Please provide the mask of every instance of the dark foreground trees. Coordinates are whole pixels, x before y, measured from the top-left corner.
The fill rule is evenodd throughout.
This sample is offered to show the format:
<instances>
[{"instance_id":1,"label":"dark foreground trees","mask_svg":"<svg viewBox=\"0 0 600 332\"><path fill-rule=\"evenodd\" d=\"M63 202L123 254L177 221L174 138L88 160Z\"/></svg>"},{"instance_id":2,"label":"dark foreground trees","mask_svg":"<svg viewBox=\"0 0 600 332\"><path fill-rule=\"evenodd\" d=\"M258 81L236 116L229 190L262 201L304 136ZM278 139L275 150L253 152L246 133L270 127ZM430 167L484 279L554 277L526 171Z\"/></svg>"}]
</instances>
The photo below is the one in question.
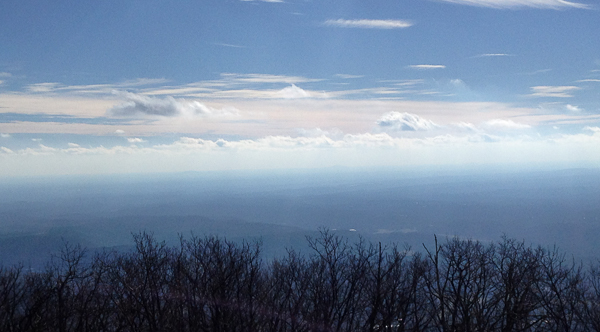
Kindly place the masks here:
<instances>
[{"instance_id":1,"label":"dark foreground trees","mask_svg":"<svg viewBox=\"0 0 600 332\"><path fill-rule=\"evenodd\" d=\"M238 244L214 237L182 239L180 246L170 247L146 234L134 235L135 250L124 253L101 253L85 260L85 250L75 246L66 246L61 256L42 271L28 271L22 266L0 268L0 331L295 331L600 331L600 271L597 267L583 268L558 251L526 246L521 242L506 238L494 244L454 238L421 251L360 241L354 244L328 231L323 231L320 237L307 239L312 252L305 255L291 250L282 258L269 261L261 261L259 244L248 243Z\"/></svg>"}]
</instances>

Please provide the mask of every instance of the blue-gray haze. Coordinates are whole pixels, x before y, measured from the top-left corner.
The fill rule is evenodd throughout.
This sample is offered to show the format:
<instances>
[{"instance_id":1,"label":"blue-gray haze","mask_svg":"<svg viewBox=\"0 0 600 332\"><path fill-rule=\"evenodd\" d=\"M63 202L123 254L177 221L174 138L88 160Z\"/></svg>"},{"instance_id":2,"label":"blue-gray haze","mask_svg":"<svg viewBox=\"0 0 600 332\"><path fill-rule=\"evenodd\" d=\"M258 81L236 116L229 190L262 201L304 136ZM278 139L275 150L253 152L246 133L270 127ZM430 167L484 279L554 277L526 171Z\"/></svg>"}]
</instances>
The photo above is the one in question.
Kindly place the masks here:
<instances>
[{"instance_id":1,"label":"blue-gray haze","mask_svg":"<svg viewBox=\"0 0 600 332\"><path fill-rule=\"evenodd\" d=\"M171 244L176 244L179 236L213 234L236 240L261 240L266 256L278 255L287 247L303 248L306 235L313 235L321 226L333 230L353 239L359 235L373 241L406 243L414 248L422 248L422 244L431 245L434 233L441 237L457 235L484 241L498 240L504 235L538 245L558 247L578 259L600 258L600 245L596 238L600 232L600 171L585 169L511 172L473 169L444 171L439 169L413 170L379 169L375 170L332 168L313 171L223 172L83 177L61 177L5 180L0 186L0 263L13 264L19 261L34 266L42 264L66 242L79 243L92 250L100 248L125 248L132 244L131 233L148 231Z\"/></svg>"}]
</instances>

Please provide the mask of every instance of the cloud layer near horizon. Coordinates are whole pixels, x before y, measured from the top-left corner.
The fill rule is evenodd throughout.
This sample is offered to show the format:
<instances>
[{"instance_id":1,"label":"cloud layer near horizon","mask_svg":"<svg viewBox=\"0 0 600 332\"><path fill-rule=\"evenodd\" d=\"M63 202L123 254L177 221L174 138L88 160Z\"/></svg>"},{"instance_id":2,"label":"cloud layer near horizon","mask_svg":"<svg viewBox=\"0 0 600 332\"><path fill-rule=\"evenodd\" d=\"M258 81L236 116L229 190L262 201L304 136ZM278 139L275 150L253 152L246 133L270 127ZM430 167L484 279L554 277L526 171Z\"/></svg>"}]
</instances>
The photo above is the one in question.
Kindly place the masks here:
<instances>
[{"instance_id":1,"label":"cloud layer near horizon","mask_svg":"<svg viewBox=\"0 0 600 332\"><path fill-rule=\"evenodd\" d=\"M128 145L85 147L72 142L61 148L39 143L36 148L10 149L0 145L0 159L6 167L4 176L21 175L33 172L40 174L65 174L64 162L68 163L83 173L147 172L168 171L242 169L299 168L329 167L341 163L348 166L387 166L478 163L509 163L518 160L529 162L568 162L600 163L600 151L596 148L600 142L600 127L585 127L579 134L561 135L548 139L525 136L504 137L475 133L464 136L442 135L425 138L394 137L386 133L345 134L335 138L326 133L310 137L271 136L248 140L205 139L189 137L182 137L171 143L151 144L140 138L127 138ZM580 160L574 156L586 157Z\"/></svg>"}]
</instances>

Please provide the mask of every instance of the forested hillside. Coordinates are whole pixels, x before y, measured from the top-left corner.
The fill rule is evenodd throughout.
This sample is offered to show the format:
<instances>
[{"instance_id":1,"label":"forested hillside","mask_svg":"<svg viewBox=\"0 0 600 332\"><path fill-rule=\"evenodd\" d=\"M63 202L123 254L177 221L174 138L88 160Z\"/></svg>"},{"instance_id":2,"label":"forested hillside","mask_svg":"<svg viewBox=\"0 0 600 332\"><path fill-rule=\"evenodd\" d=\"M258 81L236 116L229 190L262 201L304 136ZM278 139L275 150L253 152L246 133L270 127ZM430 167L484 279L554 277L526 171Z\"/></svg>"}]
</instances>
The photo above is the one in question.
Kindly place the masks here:
<instances>
[{"instance_id":1,"label":"forested hillside","mask_svg":"<svg viewBox=\"0 0 600 332\"><path fill-rule=\"evenodd\" d=\"M595 266L581 266L559 250L534 247L506 238L492 244L454 238L438 242L433 247L412 249L357 241L353 243L324 229L319 237L307 239L311 252L290 251L280 259L262 260L259 243L236 244L216 237L182 239L179 246L168 246L143 233L134 236L135 250L128 252L106 252L87 256L86 251L76 246L66 245L61 255L42 271L30 271L25 266L3 267L0 271L0 331L496 331L600 331L600 272Z\"/></svg>"}]
</instances>

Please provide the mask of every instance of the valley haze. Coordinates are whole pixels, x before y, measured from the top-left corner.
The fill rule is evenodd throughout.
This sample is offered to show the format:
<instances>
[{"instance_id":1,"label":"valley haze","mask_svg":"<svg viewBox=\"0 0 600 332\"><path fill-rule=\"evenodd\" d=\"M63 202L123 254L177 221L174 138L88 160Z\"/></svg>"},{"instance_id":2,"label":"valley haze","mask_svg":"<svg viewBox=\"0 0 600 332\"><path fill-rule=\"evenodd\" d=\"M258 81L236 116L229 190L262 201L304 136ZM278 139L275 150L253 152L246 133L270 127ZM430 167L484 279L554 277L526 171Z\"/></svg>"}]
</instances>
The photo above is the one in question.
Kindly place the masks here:
<instances>
[{"instance_id":1,"label":"valley haze","mask_svg":"<svg viewBox=\"0 0 600 332\"><path fill-rule=\"evenodd\" d=\"M266 258L283 254L286 248L306 248L306 236L315 235L322 227L356 240L360 236L372 241L406 243L416 251L438 238L457 236L488 242L507 236L533 245L554 246L581 260L600 259L600 82L599 1L585 0L233 0L169 1L71 0L59 1L1 0L0 9L0 263L41 266L66 243L79 243L90 250L129 250L134 232L147 231L170 244L177 244L179 236L216 235L236 241L262 241Z\"/></svg>"},{"instance_id":2,"label":"valley haze","mask_svg":"<svg viewBox=\"0 0 600 332\"><path fill-rule=\"evenodd\" d=\"M314 236L324 227L355 241L360 235L367 240L410 245L416 251L433 244L434 234L441 238L456 236L488 242L498 240L503 236L546 247L557 246L577 259L586 260L600 258L600 245L597 240L600 229L600 171L594 169L494 170L480 168L360 169L336 167L318 170L255 171L237 172L191 172L171 174L152 174L3 179L0 191L0 261L7 265L21 263L40 266L58 253L65 243L78 243L92 251L107 249L125 250L132 245L132 235L142 231L150 232L159 240L175 246L180 237L215 235L235 241L261 241L266 257L271 258L283 254L286 248L307 249L305 236Z\"/></svg>"}]
</instances>

